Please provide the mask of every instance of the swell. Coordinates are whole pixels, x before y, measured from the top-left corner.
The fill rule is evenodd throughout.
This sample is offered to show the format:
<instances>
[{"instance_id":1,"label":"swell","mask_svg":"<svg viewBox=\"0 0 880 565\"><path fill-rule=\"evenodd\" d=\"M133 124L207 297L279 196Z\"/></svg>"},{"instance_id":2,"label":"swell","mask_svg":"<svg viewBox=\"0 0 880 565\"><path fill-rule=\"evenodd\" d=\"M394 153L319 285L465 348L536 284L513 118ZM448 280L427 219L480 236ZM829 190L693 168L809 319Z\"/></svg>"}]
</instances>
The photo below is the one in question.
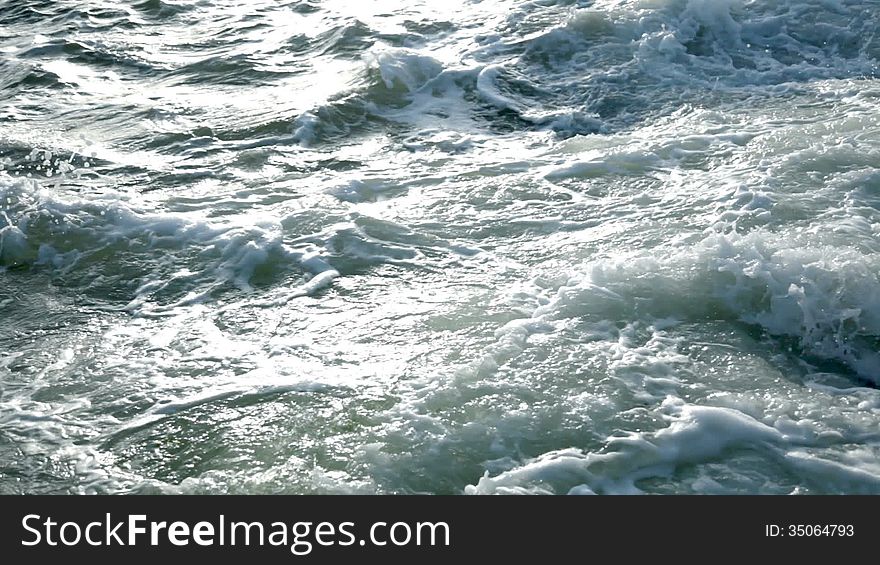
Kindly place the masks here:
<instances>
[{"instance_id":1,"label":"swell","mask_svg":"<svg viewBox=\"0 0 880 565\"><path fill-rule=\"evenodd\" d=\"M589 8L573 11L564 24L522 39L500 44L496 49L517 52L516 58L493 69L480 90L486 100L501 108L525 116L577 114L592 116L616 130L656 118L688 102L700 105L737 104L756 96L778 96L798 87L798 83L830 79L877 77L880 40L876 36L878 12L864 3L850 5L821 2L721 2L672 0L663 2L597 2Z\"/></svg>"},{"instance_id":2,"label":"swell","mask_svg":"<svg viewBox=\"0 0 880 565\"><path fill-rule=\"evenodd\" d=\"M251 283L264 284L281 281L292 276L294 287L332 268L317 257L315 250L305 245L296 250L284 244L280 223L271 219L241 224L206 221L198 215L176 214L141 210L117 199L89 200L55 195L33 182L0 177L0 190L5 204L0 220L0 266L7 268L48 269L56 285L77 288L91 296L116 302L121 301L126 309L137 312L160 311L201 301L229 287L250 290Z\"/></svg>"}]
</instances>

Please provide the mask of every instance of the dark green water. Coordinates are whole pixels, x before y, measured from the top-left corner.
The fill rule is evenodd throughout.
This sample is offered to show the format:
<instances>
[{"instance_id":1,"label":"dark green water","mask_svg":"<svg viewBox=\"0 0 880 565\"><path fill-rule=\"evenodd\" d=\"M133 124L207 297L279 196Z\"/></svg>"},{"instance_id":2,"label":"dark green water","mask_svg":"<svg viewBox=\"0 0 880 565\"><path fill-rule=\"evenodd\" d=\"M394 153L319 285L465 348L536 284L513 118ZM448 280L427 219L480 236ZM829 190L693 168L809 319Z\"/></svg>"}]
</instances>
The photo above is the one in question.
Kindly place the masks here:
<instances>
[{"instance_id":1,"label":"dark green water","mask_svg":"<svg viewBox=\"0 0 880 565\"><path fill-rule=\"evenodd\" d=\"M880 493L880 46L878 2L701 0L368 2L150 1L140 3L8 0L0 8L0 493L632 493Z\"/></svg>"}]
</instances>

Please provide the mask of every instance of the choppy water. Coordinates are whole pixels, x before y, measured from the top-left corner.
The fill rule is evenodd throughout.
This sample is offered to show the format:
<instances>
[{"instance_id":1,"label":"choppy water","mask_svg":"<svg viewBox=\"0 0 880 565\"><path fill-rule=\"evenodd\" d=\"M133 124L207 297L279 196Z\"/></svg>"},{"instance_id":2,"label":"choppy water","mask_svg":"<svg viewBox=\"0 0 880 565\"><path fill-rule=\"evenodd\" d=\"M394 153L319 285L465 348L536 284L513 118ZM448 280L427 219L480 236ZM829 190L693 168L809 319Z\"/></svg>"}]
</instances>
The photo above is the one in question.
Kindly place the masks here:
<instances>
[{"instance_id":1,"label":"choppy water","mask_svg":"<svg viewBox=\"0 0 880 565\"><path fill-rule=\"evenodd\" d=\"M0 8L0 492L856 493L880 490L880 1L839 0L323 1L148 0L143 2L6 0Z\"/></svg>"}]
</instances>

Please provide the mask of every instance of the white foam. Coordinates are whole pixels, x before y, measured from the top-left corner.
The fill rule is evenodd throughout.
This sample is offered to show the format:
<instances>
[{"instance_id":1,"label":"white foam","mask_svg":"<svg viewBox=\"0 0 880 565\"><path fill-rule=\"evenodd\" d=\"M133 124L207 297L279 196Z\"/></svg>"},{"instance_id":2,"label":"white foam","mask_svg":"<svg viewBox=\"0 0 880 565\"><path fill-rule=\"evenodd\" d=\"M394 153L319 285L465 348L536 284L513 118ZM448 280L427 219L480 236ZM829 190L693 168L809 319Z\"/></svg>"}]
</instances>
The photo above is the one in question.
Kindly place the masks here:
<instances>
[{"instance_id":1,"label":"white foam","mask_svg":"<svg viewBox=\"0 0 880 565\"><path fill-rule=\"evenodd\" d=\"M391 91L398 90L402 88L407 92L412 93L424 86L429 81L439 75L443 70L442 64L431 56L425 55L411 49L395 48L380 43L373 46L365 57L369 68L377 70L385 88Z\"/></svg>"},{"instance_id":2,"label":"white foam","mask_svg":"<svg viewBox=\"0 0 880 565\"><path fill-rule=\"evenodd\" d=\"M662 408L671 422L667 427L652 433L633 433L609 437L602 452L585 452L575 449L560 450L546 453L516 468L493 477L484 476L476 484L465 487L466 494L558 493L560 489L571 494L595 492L609 494L628 494L640 492L636 485L637 481L645 478L670 475L679 467L713 460L727 450L739 447L762 448L772 451L804 438L789 437L774 428L738 411L721 407L692 405L670 396L664 402Z\"/></svg>"}]
</instances>

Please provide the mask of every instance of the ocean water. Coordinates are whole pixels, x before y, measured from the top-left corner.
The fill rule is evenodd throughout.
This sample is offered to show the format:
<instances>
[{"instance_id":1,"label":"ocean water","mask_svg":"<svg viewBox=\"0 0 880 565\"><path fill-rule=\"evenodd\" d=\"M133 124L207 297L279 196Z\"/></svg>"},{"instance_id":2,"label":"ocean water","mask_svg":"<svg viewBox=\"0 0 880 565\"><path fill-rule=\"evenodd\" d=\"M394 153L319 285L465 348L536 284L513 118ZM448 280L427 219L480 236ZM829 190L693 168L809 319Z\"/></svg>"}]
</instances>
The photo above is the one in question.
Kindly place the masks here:
<instances>
[{"instance_id":1,"label":"ocean water","mask_svg":"<svg viewBox=\"0 0 880 565\"><path fill-rule=\"evenodd\" d=\"M147 0L143 2L4 0L0 10L0 493L690 493L880 493L880 2L839 0L342 1Z\"/></svg>"}]
</instances>

